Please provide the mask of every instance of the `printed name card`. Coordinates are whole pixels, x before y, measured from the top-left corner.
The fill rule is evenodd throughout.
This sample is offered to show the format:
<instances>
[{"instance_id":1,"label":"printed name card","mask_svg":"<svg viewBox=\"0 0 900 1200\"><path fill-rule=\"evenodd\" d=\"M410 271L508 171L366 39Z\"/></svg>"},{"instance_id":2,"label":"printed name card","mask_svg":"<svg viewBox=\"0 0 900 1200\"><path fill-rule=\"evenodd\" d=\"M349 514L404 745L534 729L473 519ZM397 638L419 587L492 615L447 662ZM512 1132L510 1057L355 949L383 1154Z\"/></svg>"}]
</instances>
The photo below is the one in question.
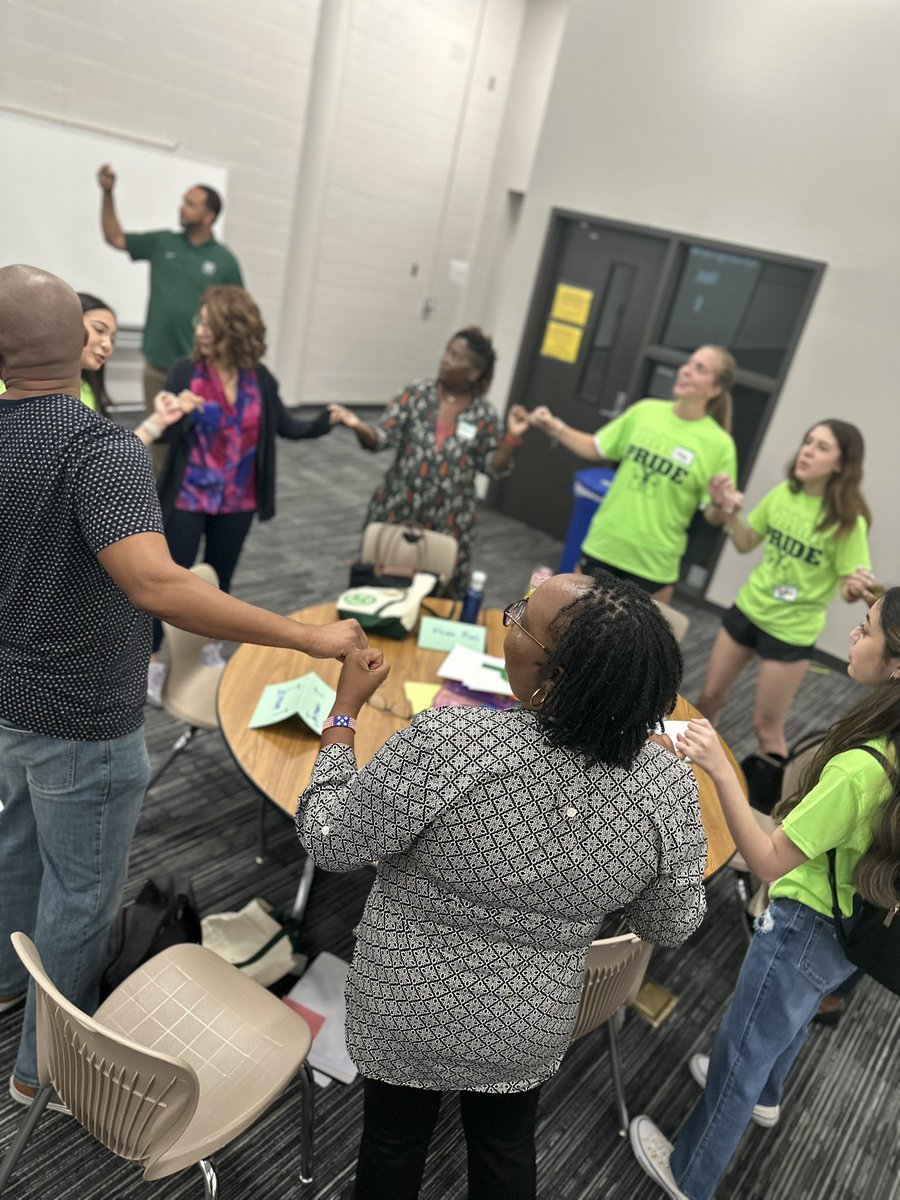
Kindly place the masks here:
<instances>
[{"instance_id":1,"label":"printed name card","mask_svg":"<svg viewBox=\"0 0 900 1200\"><path fill-rule=\"evenodd\" d=\"M298 716L316 733L321 735L323 723L334 702L336 693L313 671L300 677L265 687L249 724L249 728L259 728L274 724L294 715Z\"/></svg>"},{"instance_id":2,"label":"printed name card","mask_svg":"<svg viewBox=\"0 0 900 1200\"><path fill-rule=\"evenodd\" d=\"M418 642L419 648L437 650L448 653L457 645L479 653L483 653L485 649L487 632L484 626L425 616L420 619Z\"/></svg>"}]
</instances>

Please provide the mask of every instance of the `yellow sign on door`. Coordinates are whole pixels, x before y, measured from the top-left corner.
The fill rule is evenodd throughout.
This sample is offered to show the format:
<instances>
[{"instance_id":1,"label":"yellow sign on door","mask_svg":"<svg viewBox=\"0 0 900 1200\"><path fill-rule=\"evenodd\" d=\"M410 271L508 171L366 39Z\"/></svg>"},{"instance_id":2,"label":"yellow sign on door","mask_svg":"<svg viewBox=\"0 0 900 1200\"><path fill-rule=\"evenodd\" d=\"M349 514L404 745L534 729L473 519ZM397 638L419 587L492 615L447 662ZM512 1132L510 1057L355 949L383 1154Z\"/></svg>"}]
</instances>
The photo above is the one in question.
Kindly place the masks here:
<instances>
[{"instance_id":1,"label":"yellow sign on door","mask_svg":"<svg viewBox=\"0 0 900 1200\"><path fill-rule=\"evenodd\" d=\"M550 319L546 325L544 338L540 352L542 356L556 359L568 363L575 363L578 358L583 330L572 325L567 325Z\"/></svg>"},{"instance_id":2,"label":"yellow sign on door","mask_svg":"<svg viewBox=\"0 0 900 1200\"><path fill-rule=\"evenodd\" d=\"M594 294L592 290L577 287L560 283L556 288L552 309L550 315L551 319L555 319L579 326L586 326Z\"/></svg>"}]
</instances>

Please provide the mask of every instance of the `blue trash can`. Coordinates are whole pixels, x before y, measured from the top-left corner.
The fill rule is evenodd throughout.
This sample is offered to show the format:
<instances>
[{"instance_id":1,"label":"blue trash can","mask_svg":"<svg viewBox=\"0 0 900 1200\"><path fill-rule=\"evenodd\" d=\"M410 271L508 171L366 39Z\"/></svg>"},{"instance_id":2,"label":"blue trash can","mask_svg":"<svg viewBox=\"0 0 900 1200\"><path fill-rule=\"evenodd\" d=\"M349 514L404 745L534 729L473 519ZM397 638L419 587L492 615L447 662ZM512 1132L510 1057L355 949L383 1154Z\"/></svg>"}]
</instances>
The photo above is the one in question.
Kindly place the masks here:
<instances>
[{"instance_id":1,"label":"blue trash can","mask_svg":"<svg viewBox=\"0 0 900 1200\"><path fill-rule=\"evenodd\" d=\"M572 573L581 555L581 547L594 514L608 491L615 474L615 468L596 467L581 470L575 473L572 484L573 508L564 546L557 573Z\"/></svg>"}]
</instances>

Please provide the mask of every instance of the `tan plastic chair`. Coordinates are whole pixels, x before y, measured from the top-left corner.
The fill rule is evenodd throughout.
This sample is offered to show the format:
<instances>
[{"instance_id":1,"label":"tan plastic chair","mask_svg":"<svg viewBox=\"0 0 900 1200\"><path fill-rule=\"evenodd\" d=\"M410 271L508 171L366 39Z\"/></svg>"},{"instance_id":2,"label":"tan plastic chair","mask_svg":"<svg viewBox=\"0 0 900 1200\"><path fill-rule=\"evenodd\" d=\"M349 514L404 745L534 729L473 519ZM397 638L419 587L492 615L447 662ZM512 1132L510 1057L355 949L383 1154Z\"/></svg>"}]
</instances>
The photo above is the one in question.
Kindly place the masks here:
<instances>
[{"instance_id":1,"label":"tan plastic chair","mask_svg":"<svg viewBox=\"0 0 900 1200\"><path fill-rule=\"evenodd\" d=\"M629 1120L624 1089L619 1041L619 1033L624 1022L624 1007L634 999L643 981L653 947L631 933L595 942L588 948L581 1001L572 1038L573 1043L605 1023L608 1030L611 1066L621 1137L627 1136Z\"/></svg>"},{"instance_id":2,"label":"tan plastic chair","mask_svg":"<svg viewBox=\"0 0 900 1200\"><path fill-rule=\"evenodd\" d=\"M684 614L665 603L658 600L653 600L669 623L677 642L681 644L684 640L690 627L690 619Z\"/></svg>"},{"instance_id":3,"label":"tan plastic chair","mask_svg":"<svg viewBox=\"0 0 900 1200\"><path fill-rule=\"evenodd\" d=\"M410 523L394 523L371 522L364 530L359 561L384 566L408 567L418 571L436 574L444 586L452 577L456 567L459 549L457 541L451 536Z\"/></svg>"},{"instance_id":4,"label":"tan plastic chair","mask_svg":"<svg viewBox=\"0 0 900 1200\"><path fill-rule=\"evenodd\" d=\"M312 1181L313 1087L306 1058L312 1041L308 1024L292 1009L212 952L192 943L172 946L143 965L109 996L91 1019L65 999L48 978L34 944L22 933L12 934L13 946L34 980L37 1002L37 1049L40 1090L0 1167L1 1192L54 1090L76 1118L94 1137L119 1156L142 1166L145 1180L160 1179L199 1163L204 1176L207 1200L218 1197L218 1183L209 1156L235 1138L269 1107L299 1070L302 1089L301 1182Z\"/></svg>"},{"instance_id":5,"label":"tan plastic chair","mask_svg":"<svg viewBox=\"0 0 900 1200\"><path fill-rule=\"evenodd\" d=\"M162 708L189 727L177 740L166 758L154 773L148 785L148 790L153 787L172 762L190 743L199 731L218 731L219 725L216 703L218 688L225 665L207 666L202 662L202 651L208 640L205 636L185 631L167 623L163 623L169 658L169 665L161 697ZM198 563L190 570L201 579L215 588L219 586L217 574L208 563Z\"/></svg>"}]
</instances>

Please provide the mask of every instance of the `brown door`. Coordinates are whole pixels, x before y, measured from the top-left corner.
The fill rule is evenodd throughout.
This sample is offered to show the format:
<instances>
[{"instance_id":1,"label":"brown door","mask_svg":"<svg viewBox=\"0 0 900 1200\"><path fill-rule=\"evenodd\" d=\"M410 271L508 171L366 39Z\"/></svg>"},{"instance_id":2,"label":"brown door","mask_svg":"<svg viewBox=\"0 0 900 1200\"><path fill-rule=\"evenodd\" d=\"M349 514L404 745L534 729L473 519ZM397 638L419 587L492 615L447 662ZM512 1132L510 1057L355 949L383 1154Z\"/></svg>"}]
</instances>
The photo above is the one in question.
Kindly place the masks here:
<instances>
[{"instance_id":1,"label":"brown door","mask_svg":"<svg viewBox=\"0 0 900 1200\"><path fill-rule=\"evenodd\" d=\"M515 400L532 409L543 403L573 427L593 432L638 398L639 368L671 239L610 229L586 220L557 217L557 253L536 289L514 387ZM497 507L504 513L562 539L570 519L572 475L578 468L589 466L536 431L530 434L517 455L517 470L497 489Z\"/></svg>"}]
</instances>

